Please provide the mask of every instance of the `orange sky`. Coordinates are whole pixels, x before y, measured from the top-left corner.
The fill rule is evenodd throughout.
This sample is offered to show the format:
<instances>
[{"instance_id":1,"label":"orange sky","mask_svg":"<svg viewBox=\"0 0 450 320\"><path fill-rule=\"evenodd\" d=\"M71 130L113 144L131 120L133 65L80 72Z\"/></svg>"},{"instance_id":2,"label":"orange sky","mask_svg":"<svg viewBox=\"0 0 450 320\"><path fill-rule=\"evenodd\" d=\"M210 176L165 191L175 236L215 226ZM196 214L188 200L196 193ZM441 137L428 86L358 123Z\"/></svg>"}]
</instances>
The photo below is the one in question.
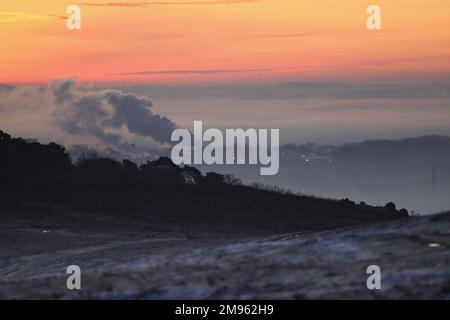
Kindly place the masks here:
<instances>
[{"instance_id":1,"label":"orange sky","mask_svg":"<svg viewBox=\"0 0 450 320\"><path fill-rule=\"evenodd\" d=\"M121 6L110 6L115 0L71 0L7 0L0 3L0 83L45 82L53 78L78 77L81 81L104 82L139 82L165 84L253 83L301 80L348 79L385 79L400 77L406 79L450 75L450 2L446 0L370 0L244 0L132 1L120 0ZM379 31L366 30L366 9L369 4L378 4L382 9L383 30ZM64 18L68 4L78 4L82 11L82 30L70 31L66 27Z\"/></svg>"}]
</instances>

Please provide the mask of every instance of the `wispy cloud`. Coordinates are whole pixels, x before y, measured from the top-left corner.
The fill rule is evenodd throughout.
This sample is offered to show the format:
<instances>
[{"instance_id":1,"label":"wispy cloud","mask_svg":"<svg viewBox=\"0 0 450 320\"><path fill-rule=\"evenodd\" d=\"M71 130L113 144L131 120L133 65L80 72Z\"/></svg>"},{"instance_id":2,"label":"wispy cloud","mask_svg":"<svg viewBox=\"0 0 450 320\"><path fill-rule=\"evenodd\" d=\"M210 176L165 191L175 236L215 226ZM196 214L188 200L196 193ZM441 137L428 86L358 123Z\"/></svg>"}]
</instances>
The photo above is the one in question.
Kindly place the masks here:
<instances>
[{"instance_id":1,"label":"wispy cloud","mask_svg":"<svg viewBox=\"0 0 450 320\"><path fill-rule=\"evenodd\" d=\"M197 75L206 74L213 74L236 73L240 73L259 72L263 72L272 71L269 69L207 69L203 70L162 70L130 72L120 73L113 73L109 75L168 75L199 74Z\"/></svg>"},{"instance_id":2,"label":"wispy cloud","mask_svg":"<svg viewBox=\"0 0 450 320\"><path fill-rule=\"evenodd\" d=\"M255 34L245 37L255 38L268 39L272 39L287 38L285 39L294 38L301 38L321 36L349 35L367 35L367 33L364 29L363 31L359 30L342 30L336 29L334 30L326 30L310 32L303 32L281 33L269 33ZM398 32L398 30L386 29L382 32L387 33Z\"/></svg>"},{"instance_id":3,"label":"wispy cloud","mask_svg":"<svg viewBox=\"0 0 450 320\"><path fill-rule=\"evenodd\" d=\"M274 38L297 38L310 37L328 34L330 34L326 32L306 32L302 33L295 33L275 34L258 34L252 35L249 37L256 38L269 38L267 39Z\"/></svg>"},{"instance_id":4,"label":"wispy cloud","mask_svg":"<svg viewBox=\"0 0 450 320\"><path fill-rule=\"evenodd\" d=\"M68 18L65 16L60 15L42 14L37 13L21 12L0 12L0 22L11 22L18 21L18 22L37 20L57 19L61 19L64 20Z\"/></svg>"},{"instance_id":5,"label":"wispy cloud","mask_svg":"<svg viewBox=\"0 0 450 320\"><path fill-rule=\"evenodd\" d=\"M172 5L221 5L238 4L258 2L262 0L210 0L208 1L169 1L135 2L106 2L108 3L94 2L84 3L81 5L86 6L111 7L147 7L151 6Z\"/></svg>"}]
</instances>

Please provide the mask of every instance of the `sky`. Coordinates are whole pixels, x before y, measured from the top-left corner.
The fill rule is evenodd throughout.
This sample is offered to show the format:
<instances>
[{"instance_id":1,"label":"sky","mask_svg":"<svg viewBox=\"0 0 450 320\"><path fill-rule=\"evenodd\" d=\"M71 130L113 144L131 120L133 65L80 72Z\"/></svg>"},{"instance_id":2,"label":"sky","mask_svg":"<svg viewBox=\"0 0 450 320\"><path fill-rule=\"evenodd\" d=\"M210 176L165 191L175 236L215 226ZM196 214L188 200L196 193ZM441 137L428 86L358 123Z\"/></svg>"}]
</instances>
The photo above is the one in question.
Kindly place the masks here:
<instances>
[{"instance_id":1,"label":"sky","mask_svg":"<svg viewBox=\"0 0 450 320\"><path fill-rule=\"evenodd\" d=\"M191 127L194 120L202 120L205 127L226 128L280 128L281 143L328 142L337 143L383 138L391 139L434 134L450 135L450 2L446 0L309 0L161 0L157 1L95 0L0 0L0 129L15 135L68 144L78 144L129 151L132 145L152 146L167 143L167 136L174 127ZM67 7L73 3L81 8L81 30L70 30L66 27ZM382 30L367 30L367 7L373 4L381 8Z\"/></svg>"},{"instance_id":2,"label":"sky","mask_svg":"<svg viewBox=\"0 0 450 320\"><path fill-rule=\"evenodd\" d=\"M120 82L185 85L200 84L261 84L308 80L323 81L331 79L345 81L407 81L412 78L429 79L447 78L450 70L450 3L446 0L375 0L197 0L155 1L73 0L1 0L0 6L0 83L44 83L56 78L76 77L81 81L99 83ZM77 4L81 9L82 30L67 30L66 25L66 10L69 4ZM368 4L375 4L382 9L382 30L369 31L366 26Z\"/></svg>"}]
</instances>

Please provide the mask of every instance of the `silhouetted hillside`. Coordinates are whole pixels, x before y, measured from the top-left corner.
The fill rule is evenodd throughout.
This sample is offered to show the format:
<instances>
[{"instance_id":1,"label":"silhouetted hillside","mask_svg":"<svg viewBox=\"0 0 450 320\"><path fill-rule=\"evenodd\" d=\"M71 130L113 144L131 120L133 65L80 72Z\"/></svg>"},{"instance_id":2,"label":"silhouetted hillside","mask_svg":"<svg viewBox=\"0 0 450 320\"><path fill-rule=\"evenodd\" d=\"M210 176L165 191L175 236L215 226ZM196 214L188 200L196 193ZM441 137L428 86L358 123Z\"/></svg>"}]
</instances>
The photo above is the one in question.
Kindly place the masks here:
<instances>
[{"instance_id":1,"label":"silhouetted hillside","mask_svg":"<svg viewBox=\"0 0 450 320\"><path fill-rule=\"evenodd\" d=\"M55 143L50 143L46 145L31 141L27 141L21 138L14 138L0 130L0 179L13 179L30 180L34 182L52 181L57 182L94 182L98 183L115 181L132 182L142 182L158 184L177 184L218 185L237 180L231 177L214 173L201 174L199 170L188 166L180 167L176 165L167 157L162 157L154 161L149 161L139 166L129 160L118 161L108 158L96 156L81 159L73 163L65 148Z\"/></svg>"},{"instance_id":2,"label":"silhouetted hillside","mask_svg":"<svg viewBox=\"0 0 450 320\"><path fill-rule=\"evenodd\" d=\"M73 164L63 147L53 143L46 145L30 142L1 133L0 146L0 214L5 218L37 218L40 223L50 226L56 224L66 225L80 214L86 218L76 220L76 226L112 230L118 234L122 228L134 234L162 231L175 231L198 237L206 234L225 235L275 234L305 230L322 230L407 217L408 213L404 210L397 210L393 203L380 207L372 207L363 203L357 204L349 200L329 200L240 185L239 181L232 177L211 172L203 175L196 168L176 166L169 158L164 157L138 166L129 160L117 161L105 158L82 159ZM66 216L64 212L80 212Z\"/></svg>"}]
</instances>

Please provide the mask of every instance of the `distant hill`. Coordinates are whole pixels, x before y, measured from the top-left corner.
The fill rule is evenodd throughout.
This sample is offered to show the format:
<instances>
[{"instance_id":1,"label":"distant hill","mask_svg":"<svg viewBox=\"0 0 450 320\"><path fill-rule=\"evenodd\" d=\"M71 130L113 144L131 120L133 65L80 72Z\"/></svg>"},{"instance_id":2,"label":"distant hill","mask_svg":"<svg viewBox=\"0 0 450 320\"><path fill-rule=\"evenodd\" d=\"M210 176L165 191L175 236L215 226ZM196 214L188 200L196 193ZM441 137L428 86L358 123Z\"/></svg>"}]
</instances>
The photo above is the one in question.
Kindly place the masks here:
<instances>
[{"instance_id":1,"label":"distant hill","mask_svg":"<svg viewBox=\"0 0 450 320\"><path fill-rule=\"evenodd\" d=\"M303 193L328 198L350 198L356 201L363 201L375 205L381 205L394 199L398 205L416 213L427 214L445 211L450 209L450 141L450 136L442 136L433 135L397 140L370 140L357 143L349 143L340 145L307 143L299 145L291 144L280 146L280 170L278 174L272 177L260 177L256 166L201 167L200 170L213 170L220 173L227 172L239 177L245 184L261 183L266 185L279 186Z\"/></svg>"},{"instance_id":2,"label":"distant hill","mask_svg":"<svg viewBox=\"0 0 450 320\"><path fill-rule=\"evenodd\" d=\"M297 154L313 155L327 157L332 157L338 155L343 155L351 153L363 153L374 154L383 153L386 155L394 153L403 154L410 152L417 152L418 150L440 152L450 155L450 136L429 135L431 136L422 136L397 140L368 140L361 142L349 143L338 145L322 145L311 143L298 145L294 144L289 144L281 146L281 151L286 159Z\"/></svg>"}]
</instances>

